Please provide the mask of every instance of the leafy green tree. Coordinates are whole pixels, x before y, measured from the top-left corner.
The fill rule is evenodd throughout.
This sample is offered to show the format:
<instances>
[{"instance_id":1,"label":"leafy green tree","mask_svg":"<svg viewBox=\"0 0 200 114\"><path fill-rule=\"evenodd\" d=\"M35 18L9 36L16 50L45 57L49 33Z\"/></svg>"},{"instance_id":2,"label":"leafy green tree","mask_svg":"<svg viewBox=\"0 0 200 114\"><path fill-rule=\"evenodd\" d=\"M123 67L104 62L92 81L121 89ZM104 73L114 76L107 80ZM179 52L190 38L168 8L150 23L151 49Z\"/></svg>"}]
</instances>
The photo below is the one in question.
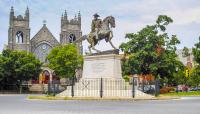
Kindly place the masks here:
<instances>
[{"instance_id":1,"label":"leafy green tree","mask_svg":"<svg viewBox=\"0 0 200 114\"><path fill-rule=\"evenodd\" d=\"M183 57L187 57L190 56L190 53L188 48L186 47L183 48L183 54L182 52Z\"/></svg>"},{"instance_id":2,"label":"leafy green tree","mask_svg":"<svg viewBox=\"0 0 200 114\"><path fill-rule=\"evenodd\" d=\"M25 51L13 51L6 49L8 50L3 50L2 54L0 58L0 64L1 62L0 69L0 75L3 75L3 79L2 79L1 83L8 84L13 84L20 83L20 85L22 81L26 81L30 80L30 79L38 76L41 71L41 65L42 65L39 60L35 58L35 56L31 53L29 53Z\"/></svg>"},{"instance_id":3,"label":"leafy green tree","mask_svg":"<svg viewBox=\"0 0 200 114\"><path fill-rule=\"evenodd\" d=\"M130 39L129 40L129 41L120 45L120 48L128 57L127 61L124 64L122 68L126 69L124 74L152 74L158 78L162 78L167 77L170 82L173 78L173 73L176 72L176 67L181 67L178 69L181 69L182 64L177 58L176 49L176 45L180 43L180 42L176 36L176 35L169 36L166 32L166 26L174 21L169 17L165 15L160 15L154 25L148 25L137 33L130 33L126 34L126 38Z\"/></svg>"},{"instance_id":4,"label":"leafy green tree","mask_svg":"<svg viewBox=\"0 0 200 114\"><path fill-rule=\"evenodd\" d=\"M198 64L199 66L200 62L200 36L199 38L199 42L195 44L195 46L192 51L193 51L194 59Z\"/></svg>"},{"instance_id":5,"label":"leafy green tree","mask_svg":"<svg viewBox=\"0 0 200 114\"><path fill-rule=\"evenodd\" d=\"M181 67L181 69L173 73L172 81L170 82L176 83L174 84L181 85L186 84L187 78L185 75L184 67L186 66L182 65L180 66L179 65L179 69Z\"/></svg>"},{"instance_id":6,"label":"leafy green tree","mask_svg":"<svg viewBox=\"0 0 200 114\"><path fill-rule=\"evenodd\" d=\"M47 57L47 58L49 61L49 67L53 69L58 76L65 78L73 78L71 77L75 76L76 70L82 67L83 60L82 56L78 54L76 47L74 44L70 44L66 45L57 47L54 48Z\"/></svg>"},{"instance_id":7,"label":"leafy green tree","mask_svg":"<svg viewBox=\"0 0 200 114\"><path fill-rule=\"evenodd\" d=\"M190 82L192 82L190 84L194 86L198 86L200 83L200 36L199 38L199 42L195 44L195 46L192 50L192 51L194 58L195 62L197 63L194 68L190 78Z\"/></svg>"},{"instance_id":8,"label":"leafy green tree","mask_svg":"<svg viewBox=\"0 0 200 114\"><path fill-rule=\"evenodd\" d=\"M27 81L35 76L39 76L39 74L41 71L41 65L42 65L39 60L35 58L35 57L32 53L28 53L23 51L23 52L14 51L12 54L13 57L17 57L16 61L15 62L15 71L17 76L19 80L23 80Z\"/></svg>"},{"instance_id":9,"label":"leafy green tree","mask_svg":"<svg viewBox=\"0 0 200 114\"><path fill-rule=\"evenodd\" d=\"M4 75L4 70L3 63L3 59L1 55L0 56L0 81L3 79Z\"/></svg>"}]
</instances>

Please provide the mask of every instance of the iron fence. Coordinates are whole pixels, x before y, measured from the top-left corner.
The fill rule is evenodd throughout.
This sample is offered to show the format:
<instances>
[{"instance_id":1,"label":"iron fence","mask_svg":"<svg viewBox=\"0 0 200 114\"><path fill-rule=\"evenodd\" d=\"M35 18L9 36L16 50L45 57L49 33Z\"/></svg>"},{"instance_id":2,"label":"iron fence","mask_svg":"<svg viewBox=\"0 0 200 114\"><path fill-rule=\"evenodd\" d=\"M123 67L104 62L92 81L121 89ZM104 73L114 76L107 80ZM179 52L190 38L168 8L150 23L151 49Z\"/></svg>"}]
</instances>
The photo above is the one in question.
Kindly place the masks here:
<instances>
[{"instance_id":1,"label":"iron fence","mask_svg":"<svg viewBox=\"0 0 200 114\"><path fill-rule=\"evenodd\" d=\"M125 80L121 78L121 79L100 78L94 79L90 79L86 78L88 79L81 79L77 82L66 88L66 90L57 95L59 95L59 96L84 97L125 97L145 96L156 95L156 89L157 85L155 85L156 83L156 81L152 82L144 82L143 84L139 83L138 82L138 81L134 79L129 82L125 82Z\"/></svg>"}]
</instances>

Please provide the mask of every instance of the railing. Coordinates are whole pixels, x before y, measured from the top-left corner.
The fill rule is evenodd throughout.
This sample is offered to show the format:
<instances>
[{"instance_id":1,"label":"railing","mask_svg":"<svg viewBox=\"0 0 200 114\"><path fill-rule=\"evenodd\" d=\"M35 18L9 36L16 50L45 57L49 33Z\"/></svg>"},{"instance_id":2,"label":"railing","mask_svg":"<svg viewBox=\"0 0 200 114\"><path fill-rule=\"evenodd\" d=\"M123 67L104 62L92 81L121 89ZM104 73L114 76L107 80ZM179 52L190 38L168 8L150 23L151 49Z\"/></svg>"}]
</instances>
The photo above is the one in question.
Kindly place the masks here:
<instances>
[{"instance_id":1,"label":"railing","mask_svg":"<svg viewBox=\"0 0 200 114\"><path fill-rule=\"evenodd\" d=\"M63 96L80 97L128 97L143 96L148 95L140 90L139 87L134 83L136 82L132 80L132 83L127 82L126 83L124 79L116 79L104 78L90 79L86 78L88 79L81 79L76 83L72 86L67 87L67 89L59 94L57 95L59 96Z\"/></svg>"}]
</instances>

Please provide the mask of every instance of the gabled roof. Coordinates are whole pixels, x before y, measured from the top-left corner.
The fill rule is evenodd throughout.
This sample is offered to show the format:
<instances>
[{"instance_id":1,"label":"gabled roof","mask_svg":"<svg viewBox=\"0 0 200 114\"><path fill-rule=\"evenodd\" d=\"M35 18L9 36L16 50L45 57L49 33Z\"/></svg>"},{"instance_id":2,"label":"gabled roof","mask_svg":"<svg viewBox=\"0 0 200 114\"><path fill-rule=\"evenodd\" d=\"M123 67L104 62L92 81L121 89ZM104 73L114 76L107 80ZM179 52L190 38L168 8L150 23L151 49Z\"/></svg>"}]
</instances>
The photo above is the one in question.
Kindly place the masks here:
<instances>
[{"instance_id":1,"label":"gabled roof","mask_svg":"<svg viewBox=\"0 0 200 114\"><path fill-rule=\"evenodd\" d=\"M31 51L33 52L38 45L45 42L46 43L47 43L52 47L58 46L60 44L57 40L49 30L45 24L43 26L38 32L31 40Z\"/></svg>"},{"instance_id":2,"label":"gabled roof","mask_svg":"<svg viewBox=\"0 0 200 114\"><path fill-rule=\"evenodd\" d=\"M54 42L59 44L59 42L57 40L50 31L45 24L43 26L38 32L31 40L32 41L36 41L34 40L41 41L54 41Z\"/></svg>"}]
</instances>

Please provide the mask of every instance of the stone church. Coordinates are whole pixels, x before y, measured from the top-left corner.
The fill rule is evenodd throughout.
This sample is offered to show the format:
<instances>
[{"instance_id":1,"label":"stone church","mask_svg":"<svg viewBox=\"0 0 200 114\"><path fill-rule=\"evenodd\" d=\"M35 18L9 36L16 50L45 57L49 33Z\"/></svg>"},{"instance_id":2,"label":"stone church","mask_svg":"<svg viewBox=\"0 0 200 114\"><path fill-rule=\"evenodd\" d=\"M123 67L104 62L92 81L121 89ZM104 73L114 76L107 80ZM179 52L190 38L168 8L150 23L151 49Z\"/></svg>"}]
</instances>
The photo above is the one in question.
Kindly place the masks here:
<instances>
[{"instance_id":1,"label":"stone church","mask_svg":"<svg viewBox=\"0 0 200 114\"><path fill-rule=\"evenodd\" d=\"M21 15L15 16L14 9L15 8L11 7L9 22L8 39L8 49L15 50L23 50L34 53L39 60L44 63L47 62L46 58L49 53L53 47L70 43L72 43L77 39L78 39L82 36L81 25L81 15L79 11L78 16L75 16L74 19L69 20L66 12L65 10L64 15L61 16L61 22L60 41L57 40L49 30L45 23L44 23L42 28L35 34L33 38L30 38L31 31L31 27L29 25L30 21L30 17L29 8L26 9L25 14L24 16ZM78 52L82 55L82 42L78 42L80 43L76 43Z\"/></svg>"}]
</instances>

